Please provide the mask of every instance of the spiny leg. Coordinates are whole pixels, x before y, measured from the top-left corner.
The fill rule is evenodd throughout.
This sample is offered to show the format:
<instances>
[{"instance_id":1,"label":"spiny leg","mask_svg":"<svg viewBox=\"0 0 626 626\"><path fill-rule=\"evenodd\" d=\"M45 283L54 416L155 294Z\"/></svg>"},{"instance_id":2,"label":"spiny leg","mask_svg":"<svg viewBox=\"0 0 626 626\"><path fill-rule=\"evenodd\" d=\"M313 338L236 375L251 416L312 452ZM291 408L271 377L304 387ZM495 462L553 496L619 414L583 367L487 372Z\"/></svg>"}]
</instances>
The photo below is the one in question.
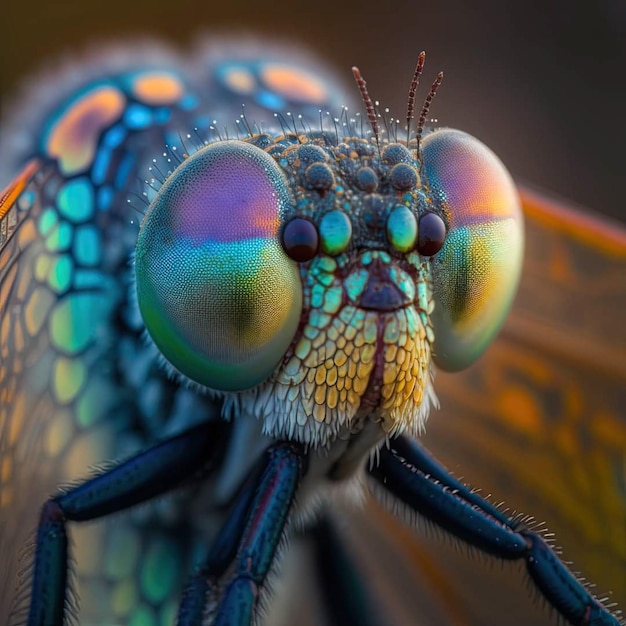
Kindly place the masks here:
<instances>
[{"instance_id":1,"label":"spiny leg","mask_svg":"<svg viewBox=\"0 0 626 626\"><path fill-rule=\"evenodd\" d=\"M207 598L217 594L220 579L233 561L235 566L234 574L220 599L214 626L247 626L252 623L260 589L264 583L274 561L297 489L306 470L306 459L301 447L290 443L278 443L267 450L263 464L247 482L238 497L204 564L187 586L179 612L177 626L200 626L205 618Z\"/></svg>"},{"instance_id":2,"label":"spiny leg","mask_svg":"<svg viewBox=\"0 0 626 626\"><path fill-rule=\"evenodd\" d=\"M125 509L170 491L197 472L210 466L220 455L225 424L217 421L200 424L145 451L47 501L42 510L37 533L30 608L27 626L60 626L64 620L68 590L68 540L66 526L66 521L84 521L96 519Z\"/></svg>"},{"instance_id":3,"label":"spiny leg","mask_svg":"<svg viewBox=\"0 0 626 626\"><path fill-rule=\"evenodd\" d=\"M471 545L497 557L509 560L524 559L528 573L543 596L569 623L580 626L619 626L624 624L594 597L571 572L539 534L506 515L457 480L416 441L404 436L392 441L390 447L381 449L379 464L370 470L373 477L389 492L410 508Z\"/></svg>"},{"instance_id":4,"label":"spiny leg","mask_svg":"<svg viewBox=\"0 0 626 626\"><path fill-rule=\"evenodd\" d=\"M185 589L178 614L176 626L201 626L205 623L207 608L207 598L216 597L220 580L236 556L239 543L245 530L248 516L258 484L261 473L268 463L265 457L262 465L256 467L237 496L235 502L220 531L215 539L203 564L191 578Z\"/></svg>"}]
</instances>

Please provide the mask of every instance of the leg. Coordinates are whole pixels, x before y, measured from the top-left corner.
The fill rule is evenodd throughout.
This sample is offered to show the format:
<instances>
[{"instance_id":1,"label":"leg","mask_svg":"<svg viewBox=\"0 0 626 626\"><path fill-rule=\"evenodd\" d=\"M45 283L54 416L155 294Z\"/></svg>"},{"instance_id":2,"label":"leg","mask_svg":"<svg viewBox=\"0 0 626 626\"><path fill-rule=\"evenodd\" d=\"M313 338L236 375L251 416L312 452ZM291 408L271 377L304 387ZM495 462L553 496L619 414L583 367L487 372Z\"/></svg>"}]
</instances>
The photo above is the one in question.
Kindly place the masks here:
<instances>
[{"instance_id":1,"label":"leg","mask_svg":"<svg viewBox=\"0 0 626 626\"><path fill-rule=\"evenodd\" d=\"M68 595L68 544L66 521L85 521L95 519L130 507L172 490L200 470L207 467L220 454L224 424L220 422L209 422L195 427L175 437L171 438L66 492L50 499L44 506L41 514L37 535L31 603L27 622L29 626L60 626L63 622Z\"/></svg>"},{"instance_id":2,"label":"leg","mask_svg":"<svg viewBox=\"0 0 626 626\"><path fill-rule=\"evenodd\" d=\"M435 461L418 442L401 436L392 442L389 449L381 449L380 464L371 470L372 476L389 492L412 510L424 516L455 536L484 551L504 559L524 559L529 575L549 603L570 623L585 626L619 626L620 622L573 575L541 536L532 530L523 527L521 522L510 518L450 475L445 468Z\"/></svg>"},{"instance_id":3,"label":"leg","mask_svg":"<svg viewBox=\"0 0 626 626\"><path fill-rule=\"evenodd\" d=\"M298 486L305 471L305 458L301 448L290 443L279 443L268 449L262 466L243 488L226 522L218 535L202 568L192 579L185 592L179 613L178 626L200 626L205 618L207 596L217 595L219 581L233 560L235 567L234 576L228 584L218 605L214 626L242 626L251 624L257 603L259 591L264 583L274 561Z\"/></svg>"}]
</instances>

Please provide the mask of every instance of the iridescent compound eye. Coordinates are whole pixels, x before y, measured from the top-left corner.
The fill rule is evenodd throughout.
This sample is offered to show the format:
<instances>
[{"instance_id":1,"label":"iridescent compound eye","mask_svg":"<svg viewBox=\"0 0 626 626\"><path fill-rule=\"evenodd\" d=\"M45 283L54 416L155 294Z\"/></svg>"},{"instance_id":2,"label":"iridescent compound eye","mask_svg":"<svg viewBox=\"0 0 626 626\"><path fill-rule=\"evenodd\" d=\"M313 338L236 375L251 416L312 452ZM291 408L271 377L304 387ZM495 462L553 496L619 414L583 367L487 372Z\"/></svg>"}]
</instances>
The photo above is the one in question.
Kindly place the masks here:
<instances>
[{"instance_id":1,"label":"iridescent compound eye","mask_svg":"<svg viewBox=\"0 0 626 626\"><path fill-rule=\"evenodd\" d=\"M516 291L520 274L523 249L523 226L519 199L512 179L500 160L483 144L466 133L444 128L429 135L422 141L423 170L431 190L445 212L449 227L442 249L432 258L435 304L432 318L435 332L434 360L441 369L453 371L467 367L482 353L502 325Z\"/></svg>"},{"instance_id":2,"label":"iridescent compound eye","mask_svg":"<svg viewBox=\"0 0 626 626\"><path fill-rule=\"evenodd\" d=\"M236 391L252 387L266 379L281 360L296 332L302 308L302 291L298 265L285 254L280 239L281 222L292 201L287 182L273 158L258 148L241 142L229 141L208 146L185 160L164 184L148 210L140 229L135 256L138 302L147 330L167 360L188 378L212 389Z\"/></svg>"}]
</instances>

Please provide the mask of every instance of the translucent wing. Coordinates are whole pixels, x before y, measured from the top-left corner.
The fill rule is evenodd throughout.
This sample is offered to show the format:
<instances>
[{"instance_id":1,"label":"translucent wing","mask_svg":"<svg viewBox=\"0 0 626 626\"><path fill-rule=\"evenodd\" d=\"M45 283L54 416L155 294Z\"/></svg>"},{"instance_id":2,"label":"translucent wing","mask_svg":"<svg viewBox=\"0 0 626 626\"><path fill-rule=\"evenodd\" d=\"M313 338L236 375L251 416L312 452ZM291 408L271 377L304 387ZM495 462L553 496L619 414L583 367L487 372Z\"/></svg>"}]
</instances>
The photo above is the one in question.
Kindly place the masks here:
<instances>
[{"instance_id":1,"label":"translucent wing","mask_svg":"<svg viewBox=\"0 0 626 626\"><path fill-rule=\"evenodd\" d=\"M626 601L626 331L622 320L626 304L626 231L623 226L595 218L523 188L527 247L520 291L501 335L474 366L458 374L438 374L435 382L442 409L431 414L423 441L447 467L496 501L544 522L573 568L595 584L595 592L624 608ZM554 616L528 592L524 568L472 555L435 531L414 535L372 504L365 515L354 515L348 538L356 536L355 526L368 539L354 543L359 560L398 618L397 623L442 624L490 624L498 617L508 624L554 624ZM412 594L406 591L405 580L413 579Z\"/></svg>"},{"instance_id":2,"label":"translucent wing","mask_svg":"<svg viewBox=\"0 0 626 626\"><path fill-rule=\"evenodd\" d=\"M2 391L0 410L0 623L7 623L15 588L19 549L34 529L41 504L61 484L83 478L90 466L117 459L183 427L193 419L208 419L216 413L213 404L168 380L156 363L155 352L141 340L142 326L134 305L130 262L144 201L142 179L161 178L186 149L209 135L211 125L245 137L252 127L275 122L273 111L283 111L286 126L303 123L286 111L297 107L317 119L319 109L339 108L339 95L314 73L268 56L263 61L236 47L205 51L186 63L160 46L137 46L131 49L116 48L96 55L82 65L64 69L45 84L36 85L14 115L2 151L5 169L16 172L18 162L29 162L3 195L0 207L0 383ZM83 623L171 623L188 566L191 536L184 500L144 508L110 522L72 530ZM13 609L18 612L25 604L23 597Z\"/></svg>"}]
</instances>

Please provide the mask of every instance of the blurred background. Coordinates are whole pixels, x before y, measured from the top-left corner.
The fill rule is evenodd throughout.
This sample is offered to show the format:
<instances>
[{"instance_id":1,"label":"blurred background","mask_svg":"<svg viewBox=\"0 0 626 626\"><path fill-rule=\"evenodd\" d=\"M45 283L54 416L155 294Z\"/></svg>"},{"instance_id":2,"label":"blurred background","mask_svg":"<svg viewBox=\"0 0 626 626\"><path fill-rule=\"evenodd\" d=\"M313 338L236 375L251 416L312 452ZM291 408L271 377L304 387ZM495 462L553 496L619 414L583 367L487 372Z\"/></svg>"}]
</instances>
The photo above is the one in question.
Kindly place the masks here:
<instances>
[{"instance_id":1,"label":"blurred background","mask_svg":"<svg viewBox=\"0 0 626 626\"><path fill-rule=\"evenodd\" d=\"M330 65L352 90L351 65L359 65L373 97L403 120L408 87L419 50L429 53L422 83L429 84L440 69L446 76L430 114L442 124L462 129L481 139L501 157L518 182L625 223L623 194L626 164L626 1L618 0L573 3L562 0L480 0L475 2L402 0L382 4L366 0L299 0L204 2L197 0L109 0L105 3L70 0L59 3L13 1L2 8L3 53L0 57L0 112L4 118L12 94L30 76L61 56L75 57L102 42L155 36L184 50L210 34L265 37L302 46ZM567 554L603 590L611 589L623 608L626 595L626 357L623 313L626 300L626 240L623 229L610 243L603 229L565 229L536 215L528 220L528 250L520 297L500 339L478 364L460 376L439 376L437 385L444 409L430 420L426 441L453 471L518 509L534 513L555 531ZM447 540L431 542L429 534L421 544L375 508L352 522L361 539L361 566L378 580L388 600L398 595L397 609L407 611L407 619L394 622L415 624L415 615L422 614L423 623L493 624L493 615L504 616L507 624L550 624L555 622L540 602L529 606L521 569L471 558ZM383 549L371 549L376 540ZM395 585L402 578L407 588Z\"/></svg>"},{"instance_id":2,"label":"blurred background","mask_svg":"<svg viewBox=\"0 0 626 626\"><path fill-rule=\"evenodd\" d=\"M446 0L442 1L396 0L387 4L370 0L301 0L202 2L195 0L110 0L106 2L75 0L53 3L36 0L29 2L6 2L2 11L3 53L0 57L0 101L6 110L7 97L25 77L62 53L74 54L101 41L145 35L160 37L183 48L203 33L263 34L303 44L336 67L340 75L351 81L350 67L357 63L367 79L373 97L403 119L408 85L419 50L428 50L424 82L429 82L441 68L445 73L444 83L430 113L443 124L463 129L484 141L502 158L516 178L600 212L626 221L623 198L626 134L626 3L622 0L571 3L564 0L480 1Z\"/></svg>"}]
</instances>

